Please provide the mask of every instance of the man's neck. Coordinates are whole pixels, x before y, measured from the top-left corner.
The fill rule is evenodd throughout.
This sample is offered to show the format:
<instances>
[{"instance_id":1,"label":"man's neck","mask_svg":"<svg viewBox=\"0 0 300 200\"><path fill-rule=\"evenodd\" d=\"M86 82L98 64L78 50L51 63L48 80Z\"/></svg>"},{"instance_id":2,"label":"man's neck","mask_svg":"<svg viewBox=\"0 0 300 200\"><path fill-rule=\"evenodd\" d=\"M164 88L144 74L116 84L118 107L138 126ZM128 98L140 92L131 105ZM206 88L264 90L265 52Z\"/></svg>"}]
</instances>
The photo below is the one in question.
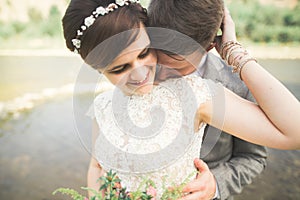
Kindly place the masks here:
<instances>
[{"instance_id":1,"label":"man's neck","mask_svg":"<svg viewBox=\"0 0 300 200\"><path fill-rule=\"evenodd\" d=\"M184 76L188 75L195 72L197 69L196 67L191 64L192 63L187 62L186 66L179 71L180 74Z\"/></svg>"},{"instance_id":2,"label":"man's neck","mask_svg":"<svg viewBox=\"0 0 300 200\"><path fill-rule=\"evenodd\" d=\"M182 70L180 72L183 76L188 75L192 73L196 73L200 76L203 76L204 70L203 66L206 60L207 54L202 55L204 56L199 57L196 59L193 60L195 61L194 63L188 62L186 62L186 67L182 68Z\"/></svg>"}]
</instances>

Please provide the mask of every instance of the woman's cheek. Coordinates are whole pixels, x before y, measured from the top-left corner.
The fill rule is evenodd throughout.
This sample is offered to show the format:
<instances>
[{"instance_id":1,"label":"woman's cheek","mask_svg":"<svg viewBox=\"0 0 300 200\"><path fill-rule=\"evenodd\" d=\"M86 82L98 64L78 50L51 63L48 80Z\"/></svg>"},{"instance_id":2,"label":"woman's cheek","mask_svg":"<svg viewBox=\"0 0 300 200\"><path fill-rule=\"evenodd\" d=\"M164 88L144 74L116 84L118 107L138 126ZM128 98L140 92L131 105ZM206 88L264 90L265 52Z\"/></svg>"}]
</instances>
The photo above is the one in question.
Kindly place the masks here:
<instances>
[{"instance_id":1,"label":"woman's cheek","mask_svg":"<svg viewBox=\"0 0 300 200\"><path fill-rule=\"evenodd\" d=\"M114 85L116 86L120 86L124 84L126 76L121 74L117 75L115 74L107 74L106 76L109 81Z\"/></svg>"}]
</instances>

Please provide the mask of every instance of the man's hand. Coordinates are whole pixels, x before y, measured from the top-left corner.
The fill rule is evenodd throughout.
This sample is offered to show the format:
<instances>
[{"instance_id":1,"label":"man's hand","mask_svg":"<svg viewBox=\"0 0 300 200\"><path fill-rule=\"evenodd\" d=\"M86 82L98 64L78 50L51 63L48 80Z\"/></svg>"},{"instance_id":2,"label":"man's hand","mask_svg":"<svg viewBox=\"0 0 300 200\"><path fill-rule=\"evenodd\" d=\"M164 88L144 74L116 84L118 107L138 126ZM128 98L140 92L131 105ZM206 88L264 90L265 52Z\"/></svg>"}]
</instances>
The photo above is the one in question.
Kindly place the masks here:
<instances>
[{"instance_id":1,"label":"man's hand","mask_svg":"<svg viewBox=\"0 0 300 200\"><path fill-rule=\"evenodd\" d=\"M187 184L183 189L184 194L185 193L189 193L189 194L181 198L181 200L208 200L213 199L216 189L216 181L213 174L211 172L208 167L206 163L201 160L197 158L197 159L194 160L195 167L197 168L199 172L197 175L196 179Z\"/></svg>"}]
</instances>

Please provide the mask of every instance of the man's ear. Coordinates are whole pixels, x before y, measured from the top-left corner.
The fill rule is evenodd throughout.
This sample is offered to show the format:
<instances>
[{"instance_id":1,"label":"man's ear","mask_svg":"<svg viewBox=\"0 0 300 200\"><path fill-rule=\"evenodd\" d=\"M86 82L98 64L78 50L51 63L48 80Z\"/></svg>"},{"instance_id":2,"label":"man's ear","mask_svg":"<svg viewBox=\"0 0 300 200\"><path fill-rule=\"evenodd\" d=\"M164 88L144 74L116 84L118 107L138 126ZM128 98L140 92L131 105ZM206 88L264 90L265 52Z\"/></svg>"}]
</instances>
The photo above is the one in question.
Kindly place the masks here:
<instances>
[{"instance_id":1,"label":"man's ear","mask_svg":"<svg viewBox=\"0 0 300 200\"><path fill-rule=\"evenodd\" d=\"M209 44L211 45L207 46L209 47L207 48L206 49L207 52L214 48L216 46L216 42L215 41Z\"/></svg>"}]
</instances>

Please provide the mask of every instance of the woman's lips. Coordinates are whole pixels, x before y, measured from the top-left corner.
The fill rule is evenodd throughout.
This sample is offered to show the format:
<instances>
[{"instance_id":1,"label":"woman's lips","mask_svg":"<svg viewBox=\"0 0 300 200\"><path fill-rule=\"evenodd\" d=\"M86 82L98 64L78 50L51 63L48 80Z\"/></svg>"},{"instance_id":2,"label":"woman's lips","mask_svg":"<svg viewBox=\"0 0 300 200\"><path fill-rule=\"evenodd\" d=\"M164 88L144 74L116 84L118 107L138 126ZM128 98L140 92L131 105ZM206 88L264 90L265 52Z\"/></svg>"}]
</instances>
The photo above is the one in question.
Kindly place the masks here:
<instances>
[{"instance_id":1,"label":"woman's lips","mask_svg":"<svg viewBox=\"0 0 300 200\"><path fill-rule=\"evenodd\" d=\"M129 84L137 86L141 86L147 83L149 80L150 71L149 70L147 74L144 79L144 80L133 82L129 82Z\"/></svg>"}]
</instances>

